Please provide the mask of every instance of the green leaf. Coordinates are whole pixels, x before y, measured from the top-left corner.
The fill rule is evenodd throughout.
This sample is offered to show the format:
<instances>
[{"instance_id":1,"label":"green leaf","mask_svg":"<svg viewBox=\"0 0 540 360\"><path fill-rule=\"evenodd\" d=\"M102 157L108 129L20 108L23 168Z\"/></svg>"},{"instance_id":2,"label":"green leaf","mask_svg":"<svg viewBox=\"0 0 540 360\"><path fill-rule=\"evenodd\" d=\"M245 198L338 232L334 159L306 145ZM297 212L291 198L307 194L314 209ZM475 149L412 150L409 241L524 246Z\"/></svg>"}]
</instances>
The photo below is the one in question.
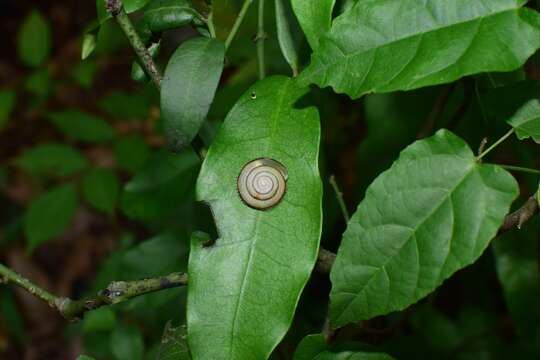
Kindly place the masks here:
<instances>
[{"instance_id":1,"label":"green leaf","mask_svg":"<svg viewBox=\"0 0 540 360\"><path fill-rule=\"evenodd\" d=\"M110 93L102 99L100 105L103 110L113 117L120 119L144 119L147 117L150 110L151 103L146 95L142 93L127 93L115 91Z\"/></svg>"},{"instance_id":2,"label":"green leaf","mask_svg":"<svg viewBox=\"0 0 540 360\"><path fill-rule=\"evenodd\" d=\"M48 115L49 120L62 132L69 137L75 140L92 143L107 141L114 137L114 130L106 121L98 117L75 110L69 110L65 111L50 113Z\"/></svg>"},{"instance_id":3,"label":"green leaf","mask_svg":"<svg viewBox=\"0 0 540 360\"><path fill-rule=\"evenodd\" d=\"M104 169L93 169L83 178L83 194L87 202L96 209L112 215L117 202L119 191L119 181L114 172Z\"/></svg>"},{"instance_id":4,"label":"green leaf","mask_svg":"<svg viewBox=\"0 0 540 360\"><path fill-rule=\"evenodd\" d=\"M90 56L96 47L96 35L92 33L85 33L83 37L83 41L81 51L81 59L84 60L89 56Z\"/></svg>"},{"instance_id":5,"label":"green leaf","mask_svg":"<svg viewBox=\"0 0 540 360\"><path fill-rule=\"evenodd\" d=\"M13 294L9 288L4 287L0 289L0 322L8 332L8 333L17 343L22 344L26 341L27 337L25 326L25 322L21 313L18 308L16 300Z\"/></svg>"},{"instance_id":6,"label":"green leaf","mask_svg":"<svg viewBox=\"0 0 540 360\"><path fill-rule=\"evenodd\" d=\"M521 140L531 137L536 143L540 143L540 101L537 99L527 101L507 122L515 129L516 136Z\"/></svg>"},{"instance_id":7,"label":"green leaf","mask_svg":"<svg viewBox=\"0 0 540 360\"><path fill-rule=\"evenodd\" d=\"M51 83L50 74L48 69L40 69L30 74L26 80L24 85L26 90L37 96L45 97L49 95L51 88Z\"/></svg>"},{"instance_id":8,"label":"green leaf","mask_svg":"<svg viewBox=\"0 0 540 360\"><path fill-rule=\"evenodd\" d=\"M0 130L5 127L8 120L15 105L16 99L16 92L12 90L0 90Z\"/></svg>"},{"instance_id":9,"label":"green leaf","mask_svg":"<svg viewBox=\"0 0 540 360\"><path fill-rule=\"evenodd\" d=\"M526 0L498 0L487 3L482 0L434 0L429 2L413 0L364 0L358 2L353 8L334 20L330 32L320 38L319 48L314 52L310 66L303 73L303 80L321 87L332 86L337 93L345 93L354 99L370 92L387 92L399 90L408 90L425 86L450 82L464 76L484 72L511 71L521 66L540 46L540 15L531 9L522 7Z\"/></svg>"},{"instance_id":10,"label":"green leaf","mask_svg":"<svg viewBox=\"0 0 540 360\"><path fill-rule=\"evenodd\" d=\"M150 157L151 152L144 139L139 135L121 136L114 145L114 154L119 168L133 173L141 169L146 163Z\"/></svg>"},{"instance_id":11,"label":"green leaf","mask_svg":"<svg viewBox=\"0 0 540 360\"><path fill-rule=\"evenodd\" d=\"M312 107L300 109L298 103L308 92L308 88L300 88L294 80L281 76L267 78L252 86L238 101L225 120L206 156L197 182L197 197L211 205L220 236L212 247L204 247L202 236L195 234L192 241L189 264L188 309L187 313L190 349L194 359L266 359L285 334L290 325L300 294L310 275L317 257L321 228L322 187L318 169L318 154L320 131L317 110ZM281 162L288 170L287 193L278 205L265 211L252 209L243 203L237 192L237 178L245 163L261 157L269 157Z\"/></svg>"},{"instance_id":12,"label":"green leaf","mask_svg":"<svg viewBox=\"0 0 540 360\"><path fill-rule=\"evenodd\" d=\"M89 60L83 61L76 65L73 69L71 73L72 77L76 83L88 91L92 86L94 80L97 68L96 63Z\"/></svg>"},{"instance_id":13,"label":"green leaf","mask_svg":"<svg viewBox=\"0 0 540 360\"><path fill-rule=\"evenodd\" d=\"M298 45L293 36L293 27L297 26L294 17L290 16L292 12L289 1L277 0L275 2L276 22L278 39L281 50L287 62L292 69L294 77L298 74Z\"/></svg>"},{"instance_id":14,"label":"green leaf","mask_svg":"<svg viewBox=\"0 0 540 360\"><path fill-rule=\"evenodd\" d=\"M540 334L540 309L537 304L540 296L540 275L538 271L538 245L536 240L539 233L538 221L534 221L519 231L510 232L493 242L493 247L497 274L503 290L505 302L517 329L517 333L522 337L533 342Z\"/></svg>"},{"instance_id":15,"label":"green leaf","mask_svg":"<svg viewBox=\"0 0 540 360\"><path fill-rule=\"evenodd\" d=\"M334 327L404 309L433 291L446 279L458 270L476 261L496 234L518 191L516 182L509 173L497 166L477 163L475 156L464 141L446 130L441 130L433 137L415 142L404 150L391 168L379 176L369 187L364 198L349 223L332 269L331 320Z\"/></svg>"},{"instance_id":16,"label":"green leaf","mask_svg":"<svg viewBox=\"0 0 540 360\"><path fill-rule=\"evenodd\" d=\"M190 360L191 358L187 342L187 332L185 326L173 327L169 321L165 327L160 346L157 360Z\"/></svg>"},{"instance_id":17,"label":"green leaf","mask_svg":"<svg viewBox=\"0 0 540 360\"><path fill-rule=\"evenodd\" d=\"M33 10L24 20L21 26L18 36L18 53L23 63L29 66L36 67L42 64L49 56L51 45L51 32L49 24L39 11Z\"/></svg>"},{"instance_id":18,"label":"green leaf","mask_svg":"<svg viewBox=\"0 0 540 360\"><path fill-rule=\"evenodd\" d=\"M153 0L145 10L143 20L152 32L160 32L169 29L179 28L188 24L197 16L197 13L188 0Z\"/></svg>"},{"instance_id":19,"label":"green leaf","mask_svg":"<svg viewBox=\"0 0 540 360\"><path fill-rule=\"evenodd\" d=\"M161 108L164 125L168 141L173 151L177 151L186 146L194 139L206 117L215 94L223 68L225 47L222 41L200 37L186 41L174 52L166 68L162 84L161 95Z\"/></svg>"},{"instance_id":20,"label":"green leaf","mask_svg":"<svg viewBox=\"0 0 540 360\"><path fill-rule=\"evenodd\" d=\"M130 324L129 326L119 326L112 334L110 340L110 345L116 360L142 360L144 348L144 342L140 330Z\"/></svg>"},{"instance_id":21,"label":"green leaf","mask_svg":"<svg viewBox=\"0 0 540 360\"><path fill-rule=\"evenodd\" d=\"M190 150L174 155L164 151L159 152L152 157L141 171L125 186L121 201L121 208L128 217L141 220L149 220L163 218L181 205L190 195L190 191L194 185L199 160L196 154Z\"/></svg>"},{"instance_id":22,"label":"green leaf","mask_svg":"<svg viewBox=\"0 0 540 360\"><path fill-rule=\"evenodd\" d=\"M76 360L95 360L95 359L89 356L85 355L79 355Z\"/></svg>"},{"instance_id":23,"label":"green leaf","mask_svg":"<svg viewBox=\"0 0 540 360\"><path fill-rule=\"evenodd\" d=\"M324 352L320 354L312 360L393 360L393 357L383 353L358 352L345 351L345 352L336 353L328 352Z\"/></svg>"},{"instance_id":24,"label":"green leaf","mask_svg":"<svg viewBox=\"0 0 540 360\"><path fill-rule=\"evenodd\" d=\"M33 175L53 175L61 177L73 175L87 167L88 163L84 156L75 149L67 145L50 143L48 144L40 144L26 151L20 156L14 162L23 170Z\"/></svg>"},{"instance_id":25,"label":"green leaf","mask_svg":"<svg viewBox=\"0 0 540 360\"><path fill-rule=\"evenodd\" d=\"M109 331L114 329L117 325L116 313L109 307L102 307L85 313L83 321L83 329L84 333L95 332Z\"/></svg>"},{"instance_id":26,"label":"green leaf","mask_svg":"<svg viewBox=\"0 0 540 360\"><path fill-rule=\"evenodd\" d=\"M293 360L313 360L318 355L328 349L326 340L322 334L307 335L300 343L297 348L294 354Z\"/></svg>"},{"instance_id":27,"label":"green leaf","mask_svg":"<svg viewBox=\"0 0 540 360\"><path fill-rule=\"evenodd\" d=\"M25 215L24 231L28 243L28 247L30 251L44 242L62 234L65 229L69 224L75 212L77 201L76 191L73 185L68 184L59 186L42 194L37 198L32 201Z\"/></svg>"},{"instance_id":28,"label":"green leaf","mask_svg":"<svg viewBox=\"0 0 540 360\"><path fill-rule=\"evenodd\" d=\"M302 29L305 34L309 44L314 51L319 47L319 38L331 29L332 13L335 4L335 0L312 0L308 1L302 0L291 0L292 7Z\"/></svg>"}]
</instances>

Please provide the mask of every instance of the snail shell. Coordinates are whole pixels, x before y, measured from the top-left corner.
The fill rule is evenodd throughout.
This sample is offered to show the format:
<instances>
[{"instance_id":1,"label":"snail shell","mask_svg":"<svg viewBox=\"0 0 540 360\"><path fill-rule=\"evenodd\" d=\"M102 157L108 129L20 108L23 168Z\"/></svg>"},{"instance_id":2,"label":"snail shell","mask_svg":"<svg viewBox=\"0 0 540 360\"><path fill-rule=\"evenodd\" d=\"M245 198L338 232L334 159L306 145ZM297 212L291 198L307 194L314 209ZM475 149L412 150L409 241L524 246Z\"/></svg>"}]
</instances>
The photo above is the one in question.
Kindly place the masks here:
<instances>
[{"instance_id":1,"label":"snail shell","mask_svg":"<svg viewBox=\"0 0 540 360\"><path fill-rule=\"evenodd\" d=\"M278 204L284 196L286 190L287 170L284 165L275 160L268 158L259 158L249 162L243 167L237 180L238 191L241 198L245 204L255 209L264 210L272 207Z\"/></svg>"}]
</instances>

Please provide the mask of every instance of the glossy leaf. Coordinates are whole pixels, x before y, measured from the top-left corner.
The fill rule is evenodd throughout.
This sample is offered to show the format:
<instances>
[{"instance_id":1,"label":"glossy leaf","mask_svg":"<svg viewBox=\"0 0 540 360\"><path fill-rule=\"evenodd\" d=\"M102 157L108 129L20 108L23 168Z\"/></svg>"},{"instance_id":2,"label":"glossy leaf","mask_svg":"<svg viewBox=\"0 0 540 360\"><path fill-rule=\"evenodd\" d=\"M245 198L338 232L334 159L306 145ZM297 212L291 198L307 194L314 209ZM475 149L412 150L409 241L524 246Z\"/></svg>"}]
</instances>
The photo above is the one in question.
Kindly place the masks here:
<instances>
[{"instance_id":1,"label":"glossy leaf","mask_svg":"<svg viewBox=\"0 0 540 360\"><path fill-rule=\"evenodd\" d=\"M319 41L320 37L330 30L332 18L332 14L335 2L335 0L312 0L308 1L304 0L292 0L291 2L294 12L307 39L312 49L316 51L319 46Z\"/></svg>"},{"instance_id":2,"label":"glossy leaf","mask_svg":"<svg viewBox=\"0 0 540 360\"><path fill-rule=\"evenodd\" d=\"M191 360L187 343L187 332L185 326L173 327L169 321L165 327L161 341L158 355L156 360Z\"/></svg>"},{"instance_id":3,"label":"glossy leaf","mask_svg":"<svg viewBox=\"0 0 540 360\"><path fill-rule=\"evenodd\" d=\"M53 175L62 177L72 175L82 170L87 167L88 163L82 154L75 149L67 145L50 143L48 144L40 144L28 150L16 159L15 162L21 169L33 175Z\"/></svg>"},{"instance_id":4,"label":"glossy leaf","mask_svg":"<svg viewBox=\"0 0 540 360\"><path fill-rule=\"evenodd\" d=\"M145 8L143 20L152 32L160 32L169 29L179 28L188 24L193 21L193 19L197 17L197 13L188 0L154 0Z\"/></svg>"},{"instance_id":5,"label":"glossy leaf","mask_svg":"<svg viewBox=\"0 0 540 360\"><path fill-rule=\"evenodd\" d=\"M76 195L75 186L67 184L59 186L40 195L39 197L32 201L25 215L24 232L27 240L29 251L33 249L44 242L53 238L61 234L69 224L75 212L77 199Z\"/></svg>"},{"instance_id":6,"label":"glossy leaf","mask_svg":"<svg viewBox=\"0 0 540 360\"><path fill-rule=\"evenodd\" d=\"M50 113L48 116L49 120L62 132L69 137L76 140L93 143L96 142L101 142L109 140L114 137L114 130L106 121L98 117L89 114L74 110L68 110L66 111Z\"/></svg>"},{"instance_id":7,"label":"glossy leaf","mask_svg":"<svg viewBox=\"0 0 540 360\"><path fill-rule=\"evenodd\" d=\"M18 53L23 63L29 66L36 67L42 64L49 57L51 46L51 33L50 26L47 21L40 12L34 10L26 17L21 26L18 36Z\"/></svg>"},{"instance_id":8,"label":"glossy leaf","mask_svg":"<svg viewBox=\"0 0 540 360\"><path fill-rule=\"evenodd\" d=\"M228 115L210 148L203 164L197 184L197 197L211 205L220 237L213 246L205 247L205 238L198 235L193 236L189 264L188 308L187 313L190 349L194 359L266 359L285 334L290 325L300 294L309 277L317 257L321 228L321 209L322 189L318 168L318 153L320 134L317 110L313 107L302 108L300 101L307 93L308 89L298 87L295 81L280 76L267 78L255 84L243 94ZM287 191L279 205L265 211L251 209L243 203L237 192L237 178L242 168L247 162L262 157L270 157L282 163L288 170Z\"/></svg>"},{"instance_id":9,"label":"glossy leaf","mask_svg":"<svg viewBox=\"0 0 540 360\"><path fill-rule=\"evenodd\" d=\"M406 308L431 292L456 271L476 261L496 234L518 191L516 182L509 173L497 166L477 163L475 156L464 141L446 130L441 130L433 137L415 142L404 150L391 168L379 176L369 187L364 198L349 223L331 273L332 286L331 299L331 320L334 326L341 326L347 323L370 318Z\"/></svg>"},{"instance_id":10,"label":"glossy leaf","mask_svg":"<svg viewBox=\"0 0 540 360\"><path fill-rule=\"evenodd\" d=\"M86 174L83 180L83 194L87 202L96 209L112 215L117 202L119 191L119 181L114 172L104 169L94 169L87 174Z\"/></svg>"},{"instance_id":11,"label":"glossy leaf","mask_svg":"<svg viewBox=\"0 0 540 360\"><path fill-rule=\"evenodd\" d=\"M200 37L186 41L174 52L166 68L162 84L161 95L161 110L168 141L173 151L177 151L188 145L194 139L206 117L215 94L223 68L225 47L222 41Z\"/></svg>"},{"instance_id":12,"label":"glossy leaf","mask_svg":"<svg viewBox=\"0 0 540 360\"><path fill-rule=\"evenodd\" d=\"M11 90L0 90L0 130L5 127L8 120L15 105L16 99L16 95L15 91Z\"/></svg>"},{"instance_id":13,"label":"glossy leaf","mask_svg":"<svg viewBox=\"0 0 540 360\"><path fill-rule=\"evenodd\" d=\"M427 2L414 0L363 0L334 20L331 30L321 38L319 48L314 52L310 66L303 73L304 82L314 83L321 87L332 86L337 93L345 93L354 99L370 92L387 92L399 90L408 90L425 86L450 82L464 76L482 72L511 71L521 66L540 46L540 15L532 9L522 7L526 0L494 0L487 2L483 0L436 0Z\"/></svg>"},{"instance_id":14,"label":"glossy leaf","mask_svg":"<svg viewBox=\"0 0 540 360\"><path fill-rule=\"evenodd\" d=\"M534 99L525 104L507 121L515 130L516 134L520 140L528 138L532 138L536 143L540 143L540 100Z\"/></svg>"},{"instance_id":15,"label":"glossy leaf","mask_svg":"<svg viewBox=\"0 0 540 360\"><path fill-rule=\"evenodd\" d=\"M289 1L281 0L275 0L276 23L278 39L281 51L292 70L294 77L298 72L298 43L294 37L293 27L296 25L295 20L291 15L292 10Z\"/></svg>"}]
</instances>

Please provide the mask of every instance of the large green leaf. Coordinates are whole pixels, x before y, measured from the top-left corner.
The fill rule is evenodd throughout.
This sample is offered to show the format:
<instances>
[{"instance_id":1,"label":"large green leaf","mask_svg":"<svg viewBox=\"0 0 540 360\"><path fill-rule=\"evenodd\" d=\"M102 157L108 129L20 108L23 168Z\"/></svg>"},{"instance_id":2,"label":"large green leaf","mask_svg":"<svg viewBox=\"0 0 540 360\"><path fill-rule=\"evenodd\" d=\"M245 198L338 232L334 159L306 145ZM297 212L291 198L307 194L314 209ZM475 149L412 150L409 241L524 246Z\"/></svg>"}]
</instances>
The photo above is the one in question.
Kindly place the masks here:
<instances>
[{"instance_id":1,"label":"large green leaf","mask_svg":"<svg viewBox=\"0 0 540 360\"><path fill-rule=\"evenodd\" d=\"M330 30L332 18L332 12L335 4L335 0L312 0L308 1L304 0L292 0L291 2L293 9L302 29L303 30L312 49L315 50L319 47L319 41L320 37Z\"/></svg>"},{"instance_id":2,"label":"large green leaf","mask_svg":"<svg viewBox=\"0 0 540 360\"><path fill-rule=\"evenodd\" d=\"M88 164L86 158L78 151L74 148L63 144L45 143L36 146L24 152L23 154L16 158L15 163L23 170L33 175L53 175L62 177L72 175L84 169Z\"/></svg>"},{"instance_id":3,"label":"large green leaf","mask_svg":"<svg viewBox=\"0 0 540 360\"><path fill-rule=\"evenodd\" d=\"M540 102L538 99L534 99L523 105L507 122L514 128L519 139L525 139L531 137L536 143L540 143Z\"/></svg>"},{"instance_id":4,"label":"large green leaf","mask_svg":"<svg viewBox=\"0 0 540 360\"><path fill-rule=\"evenodd\" d=\"M46 61L49 55L51 46L51 33L50 26L45 18L37 10L33 10L24 20L21 26L18 36L18 54L24 64L35 67Z\"/></svg>"},{"instance_id":5,"label":"large green leaf","mask_svg":"<svg viewBox=\"0 0 540 360\"><path fill-rule=\"evenodd\" d=\"M48 118L56 127L70 138L86 142L101 142L111 139L114 135L114 130L106 121L98 117L75 110L65 110L67 111L56 112L48 114Z\"/></svg>"},{"instance_id":6,"label":"large green leaf","mask_svg":"<svg viewBox=\"0 0 540 360\"><path fill-rule=\"evenodd\" d=\"M27 240L30 251L42 243L61 234L70 222L75 212L77 200L75 186L68 184L57 187L42 194L32 202L27 210L25 217L24 230Z\"/></svg>"},{"instance_id":7,"label":"large green leaf","mask_svg":"<svg viewBox=\"0 0 540 360\"><path fill-rule=\"evenodd\" d=\"M188 308L187 312L190 348L194 359L234 360L265 359L285 334L290 324L301 292L308 279L317 257L321 228L321 210L322 188L318 170L318 153L320 133L317 110L313 107L301 108L298 102L307 94L307 89L300 88L295 81L280 76L268 78L255 84L238 101L225 120L204 161L197 185L198 198L210 204L215 217L220 237L213 246L205 247L199 235L193 238L189 264ZM262 157L270 157L282 163L288 170L287 191L279 205L265 211L251 209L243 203L237 192L237 178L242 168L247 162Z\"/></svg>"},{"instance_id":8,"label":"large green leaf","mask_svg":"<svg viewBox=\"0 0 540 360\"><path fill-rule=\"evenodd\" d=\"M416 142L404 150L392 167L377 178L369 187L364 198L349 223L332 270L331 317L333 325L337 326L403 309L430 293L456 271L476 261L495 235L518 192L516 181L504 170L496 166L477 163L474 155L465 142L446 130L441 130L432 137Z\"/></svg>"},{"instance_id":9,"label":"large green leaf","mask_svg":"<svg viewBox=\"0 0 540 360\"><path fill-rule=\"evenodd\" d=\"M320 39L319 48L314 52L310 66L303 73L304 80L322 87L332 86L337 93L345 93L355 99L368 92L385 92L410 89L453 81L463 76L482 72L509 71L517 68L540 47L540 15L529 8L522 8L525 0L435 0L429 1L407 0L364 0L358 2L352 9L335 19L329 33Z\"/></svg>"},{"instance_id":10,"label":"large green leaf","mask_svg":"<svg viewBox=\"0 0 540 360\"><path fill-rule=\"evenodd\" d=\"M205 119L213 99L223 69L225 48L223 42L213 39L199 37L187 41L180 46L172 56L166 68L162 84L161 95L161 108L166 134L171 147L175 152L188 145L196 135Z\"/></svg>"}]
</instances>

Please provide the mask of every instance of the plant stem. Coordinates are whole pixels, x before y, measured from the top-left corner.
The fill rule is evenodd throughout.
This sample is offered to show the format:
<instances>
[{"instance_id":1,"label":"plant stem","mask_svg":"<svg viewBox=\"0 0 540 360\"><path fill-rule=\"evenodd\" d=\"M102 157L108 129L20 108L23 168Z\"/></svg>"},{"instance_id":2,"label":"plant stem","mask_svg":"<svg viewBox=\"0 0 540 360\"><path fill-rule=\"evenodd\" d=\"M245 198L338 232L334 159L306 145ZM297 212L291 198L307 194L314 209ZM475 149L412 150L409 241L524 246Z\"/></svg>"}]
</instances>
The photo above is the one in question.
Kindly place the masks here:
<instances>
[{"instance_id":1,"label":"plant stem","mask_svg":"<svg viewBox=\"0 0 540 360\"><path fill-rule=\"evenodd\" d=\"M508 170L516 171L521 172L533 174L540 175L540 170L528 168L517 166L508 165L496 164L499 166Z\"/></svg>"},{"instance_id":2,"label":"plant stem","mask_svg":"<svg viewBox=\"0 0 540 360\"><path fill-rule=\"evenodd\" d=\"M51 307L55 307L56 302L58 298L47 291L34 284L27 279L0 263L0 274L5 282L11 282L27 291L33 295L48 303Z\"/></svg>"},{"instance_id":3,"label":"plant stem","mask_svg":"<svg viewBox=\"0 0 540 360\"><path fill-rule=\"evenodd\" d=\"M183 286L187 285L188 278L186 273L173 273L166 276L132 281L116 281L112 282L103 290L99 291L96 297L83 300L72 300L68 298L64 298L58 304L58 309L63 316L69 320L75 320L80 319L85 312L101 307L101 306L114 304L128 300L145 294L171 288Z\"/></svg>"},{"instance_id":4,"label":"plant stem","mask_svg":"<svg viewBox=\"0 0 540 360\"><path fill-rule=\"evenodd\" d=\"M266 73L265 69L264 48L264 43L266 36L264 29L264 8L265 0L259 0L258 15L258 32L256 38L257 49L258 67L259 79L261 80L265 78Z\"/></svg>"},{"instance_id":5,"label":"plant stem","mask_svg":"<svg viewBox=\"0 0 540 360\"><path fill-rule=\"evenodd\" d=\"M334 191L336 198L337 201L339 205L343 216L346 223L348 223L350 219L350 217L343 198L343 193L341 192L337 183L334 175L332 175L329 181Z\"/></svg>"},{"instance_id":6,"label":"plant stem","mask_svg":"<svg viewBox=\"0 0 540 360\"><path fill-rule=\"evenodd\" d=\"M477 161L479 161L495 148L503 142L514 133L514 129L513 128L509 131L499 139L487 149L480 154L477 158Z\"/></svg>"},{"instance_id":7,"label":"plant stem","mask_svg":"<svg viewBox=\"0 0 540 360\"><path fill-rule=\"evenodd\" d=\"M87 311L93 310L102 306L114 304L136 297L161 290L186 285L188 280L186 273L174 273L161 277L144 279L133 281L116 281L112 282L103 290L99 291L96 297L82 300L73 300L69 298L59 297L52 294L0 263L0 275L5 282L10 282L18 286L47 303L61 314L66 319L72 321L80 319Z\"/></svg>"},{"instance_id":8,"label":"plant stem","mask_svg":"<svg viewBox=\"0 0 540 360\"><path fill-rule=\"evenodd\" d=\"M236 35L249 7L253 1L254 0L244 0L244 2L242 5L241 9L225 42L225 49L228 49L232 41Z\"/></svg>"},{"instance_id":9,"label":"plant stem","mask_svg":"<svg viewBox=\"0 0 540 360\"><path fill-rule=\"evenodd\" d=\"M157 88L160 89L161 86L162 76L146 46L142 41L123 7L121 0L107 0L106 7L109 12L116 20L131 44L139 59L141 65L150 77Z\"/></svg>"}]
</instances>

